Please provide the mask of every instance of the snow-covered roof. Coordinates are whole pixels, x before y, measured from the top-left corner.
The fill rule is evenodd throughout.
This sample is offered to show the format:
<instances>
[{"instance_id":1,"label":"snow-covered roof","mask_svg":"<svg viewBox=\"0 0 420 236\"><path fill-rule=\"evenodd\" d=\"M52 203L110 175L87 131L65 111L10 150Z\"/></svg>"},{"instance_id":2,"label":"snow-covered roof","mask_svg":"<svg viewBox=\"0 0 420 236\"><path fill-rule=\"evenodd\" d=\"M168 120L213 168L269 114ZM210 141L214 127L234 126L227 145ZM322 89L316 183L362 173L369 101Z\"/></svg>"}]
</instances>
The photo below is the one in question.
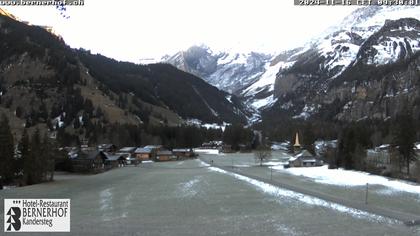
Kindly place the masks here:
<instances>
[{"instance_id":1,"label":"snow-covered roof","mask_svg":"<svg viewBox=\"0 0 420 236\"><path fill-rule=\"evenodd\" d=\"M306 150L302 150L301 152L294 156L289 159L289 161L294 161L298 159L300 159L305 160L305 161L314 159L314 157L310 152Z\"/></svg>"},{"instance_id":2,"label":"snow-covered roof","mask_svg":"<svg viewBox=\"0 0 420 236\"><path fill-rule=\"evenodd\" d=\"M162 148L162 145L148 145L143 148L147 149L155 149Z\"/></svg>"},{"instance_id":3,"label":"snow-covered roof","mask_svg":"<svg viewBox=\"0 0 420 236\"><path fill-rule=\"evenodd\" d=\"M190 149L174 149L171 151L176 152L190 152Z\"/></svg>"},{"instance_id":4,"label":"snow-covered roof","mask_svg":"<svg viewBox=\"0 0 420 236\"><path fill-rule=\"evenodd\" d=\"M152 150L148 148L137 148L134 152L134 153L143 154L148 154L152 152Z\"/></svg>"},{"instance_id":5,"label":"snow-covered roof","mask_svg":"<svg viewBox=\"0 0 420 236\"><path fill-rule=\"evenodd\" d=\"M314 163L317 161L314 159L303 159L302 162L307 162Z\"/></svg>"},{"instance_id":6,"label":"snow-covered roof","mask_svg":"<svg viewBox=\"0 0 420 236\"><path fill-rule=\"evenodd\" d=\"M380 146L377 148L383 149L391 147L390 146L390 144L384 144Z\"/></svg>"},{"instance_id":7,"label":"snow-covered roof","mask_svg":"<svg viewBox=\"0 0 420 236\"><path fill-rule=\"evenodd\" d=\"M304 157L313 157L313 156L310 152L306 150L302 150L299 154L296 155L297 158Z\"/></svg>"},{"instance_id":8,"label":"snow-covered roof","mask_svg":"<svg viewBox=\"0 0 420 236\"><path fill-rule=\"evenodd\" d=\"M120 149L119 148L118 152L122 152L125 153L123 152L127 153L128 152L132 152L136 150L136 147L124 147Z\"/></svg>"}]
</instances>

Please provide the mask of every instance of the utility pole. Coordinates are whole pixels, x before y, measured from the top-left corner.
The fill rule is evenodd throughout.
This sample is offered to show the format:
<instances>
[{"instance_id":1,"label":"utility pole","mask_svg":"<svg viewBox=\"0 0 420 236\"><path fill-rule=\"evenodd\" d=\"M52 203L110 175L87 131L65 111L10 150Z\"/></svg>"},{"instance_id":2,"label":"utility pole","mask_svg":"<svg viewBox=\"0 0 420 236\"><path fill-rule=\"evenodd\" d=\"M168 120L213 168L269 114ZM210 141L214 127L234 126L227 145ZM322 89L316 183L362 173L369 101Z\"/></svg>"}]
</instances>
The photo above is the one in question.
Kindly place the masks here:
<instances>
[{"instance_id":1,"label":"utility pole","mask_svg":"<svg viewBox=\"0 0 420 236\"><path fill-rule=\"evenodd\" d=\"M366 183L366 191L365 200L365 204L368 204L368 189L369 191L368 187L368 183Z\"/></svg>"},{"instance_id":2,"label":"utility pole","mask_svg":"<svg viewBox=\"0 0 420 236\"><path fill-rule=\"evenodd\" d=\"M270 180L272 180L272 165L270 168Z\"/></svg>"}]
</instances>

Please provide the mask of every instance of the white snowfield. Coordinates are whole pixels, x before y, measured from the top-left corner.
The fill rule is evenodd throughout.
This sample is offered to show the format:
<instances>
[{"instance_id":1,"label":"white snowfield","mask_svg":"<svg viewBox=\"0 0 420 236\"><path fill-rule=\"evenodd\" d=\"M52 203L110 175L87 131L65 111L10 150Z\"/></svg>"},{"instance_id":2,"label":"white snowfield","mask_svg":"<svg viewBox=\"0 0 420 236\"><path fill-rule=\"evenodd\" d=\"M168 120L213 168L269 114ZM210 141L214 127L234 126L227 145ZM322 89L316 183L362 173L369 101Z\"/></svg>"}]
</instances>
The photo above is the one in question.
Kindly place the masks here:
<instances>
[{"instance_id":1,"label":"white snowfield","mask_svg":"<svg viewBox=\"0 0 420 236\"><path fill-rule=\"evenodd\" d=\"M377 54L374 57L372 61L368 62L368 64L377 64L382 65L396 62L399 58L400 53L404 50L409 51L406 49L408 43L411 48L412 53L415 53L420 50L420 41L412 39L405 37L387 37L387 39L382 41L377 45L372 46L377 50ZM395 42L395 47L394 45Z\"/></svg>"},{"instance_id":2,"label":"white snowfield","mask_svg":"<svg viewBox=\"0 0 420 236\"><path fill-rule=\"evenodd\" d=\"M362 186L367 184L374 185L381 185L390 188L390 190L406 192L412 193L420 195L420 185L413 184L405 181L399 180L395 180L380 176L370 174L365 172L345 170L341 169L328 169L327 165L319 167L299 168L291 168L285 169L281 166L276 166L272 168L274 169L294 175L307 177L312 179L319 183L334 185L347 186ZM388 191L385 193L392 193L392 191Z\"/></svg>"},{"instance_id":3,"label":"white snowfield","mask_svg":"<svg viewBox=\"0 0 420 236\"><path fill-rule=\"evenodd\" d=\"M215 167L209 167L208 169L212 171L228 175L240 180L244 181L256 187L263 192L270 195L277 197L285 197L290 198L306 203L306 204L319 206L327 208L348 214L356 218L361 218L376 221L385 222L389 222L393 220L387 218L366 212L344 206L339 204L328 202L324 200L314 197L284 189L253 179L234 173L228 172L219 168Z\"/></svg>"}]
</instances>

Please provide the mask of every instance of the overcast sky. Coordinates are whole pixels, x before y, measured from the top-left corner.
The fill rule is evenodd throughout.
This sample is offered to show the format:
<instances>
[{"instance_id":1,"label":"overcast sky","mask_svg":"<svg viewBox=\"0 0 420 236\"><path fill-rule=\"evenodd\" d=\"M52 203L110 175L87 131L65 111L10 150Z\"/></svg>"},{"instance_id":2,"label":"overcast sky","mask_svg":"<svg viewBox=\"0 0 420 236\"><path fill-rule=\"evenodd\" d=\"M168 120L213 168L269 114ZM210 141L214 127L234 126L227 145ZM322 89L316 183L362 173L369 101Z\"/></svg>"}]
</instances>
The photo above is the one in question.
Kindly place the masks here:
<instances>
[{"instance_id":1,"label":"overcast sky","mask_svg":"<svg viewBox=\"0 0 420 236\"><path fill-rule=\"evenodd\" d=\"M64 19L55 8L51 6L35 7L31 6L3 7L21 19L36 24L53 26L58 33L62 35L67 44L76 48L81 47L120 60L125 60L138 63L143 58L159 58L166 54L172 54L180 50L184 50L193 45L205 44L217 50L229 48L242 51L250 51L277 52L298 46L327 29L328 27L338 23L355 9L354 7L323 6L311 7L294 6L292 0L114 0L85 0L85 5L81 7L68 7L69 19Z\"/></svg>"}]
</instances>

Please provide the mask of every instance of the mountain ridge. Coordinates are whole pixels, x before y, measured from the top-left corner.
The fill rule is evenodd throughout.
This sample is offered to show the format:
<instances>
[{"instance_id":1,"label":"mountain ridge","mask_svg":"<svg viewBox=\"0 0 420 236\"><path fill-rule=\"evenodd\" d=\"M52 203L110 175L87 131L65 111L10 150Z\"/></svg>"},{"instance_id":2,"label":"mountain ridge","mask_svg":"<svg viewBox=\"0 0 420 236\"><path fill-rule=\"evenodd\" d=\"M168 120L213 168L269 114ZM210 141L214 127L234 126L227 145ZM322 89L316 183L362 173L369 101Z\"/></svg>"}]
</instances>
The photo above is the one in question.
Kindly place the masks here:
<instances>
[{"instance_id":1,"label":"mountain ridge","mask_svg":"<svg viewBox=\"0 0 420 236\"><path fill-rule=\"evenodd\" d=\"M163 64L143 65L116 61L100 55L93 55L88 50L70 48L65 44L63 39L52 34L41 27L24 24L6 16L0 15L0 48L3 52L0 56L0 108L16 120L24 120L24 124L20 124L21 129L44 124L53 132L62 128L73 134L84 123L103 125L113 123L140 125L147 123L176 126L186 124L188 119L198 119L205 123L246 123L246 117L241 102L235 99L226 99L231 95L205 83L199 78L181 71L172 66ZM85 133L85 128L79 131Z\"/></svg>"}]
</instances>

